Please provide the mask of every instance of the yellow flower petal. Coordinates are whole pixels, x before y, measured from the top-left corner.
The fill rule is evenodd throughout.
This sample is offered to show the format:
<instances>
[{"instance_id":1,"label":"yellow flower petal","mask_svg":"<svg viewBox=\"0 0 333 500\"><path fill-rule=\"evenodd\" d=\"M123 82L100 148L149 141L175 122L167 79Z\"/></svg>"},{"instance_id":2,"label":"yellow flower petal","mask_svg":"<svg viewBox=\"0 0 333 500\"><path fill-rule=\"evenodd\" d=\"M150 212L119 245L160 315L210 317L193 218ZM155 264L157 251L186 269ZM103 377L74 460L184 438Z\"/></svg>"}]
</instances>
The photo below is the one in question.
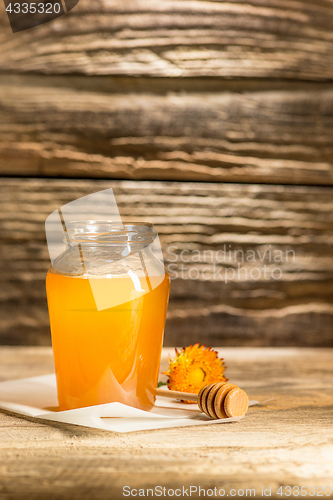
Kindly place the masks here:
<instances>
[{"instance_id":1,"label":"yellow flower petal","mask_svg":"<svg viewBox=\"0 0 333 500\"><path fill-rule=\"evenodd\" d=\"M179 352L176 348L176 357L173 359L169 359L169 368L164 374L168 376L168 388L175 391L194 393L198 393L203 386L217 382L223 382L228 380L224 375L225 368L223 359L218 358L218 353L209 347L201 346L199 343L182 349Z\"/></svg>"}]
</instances>

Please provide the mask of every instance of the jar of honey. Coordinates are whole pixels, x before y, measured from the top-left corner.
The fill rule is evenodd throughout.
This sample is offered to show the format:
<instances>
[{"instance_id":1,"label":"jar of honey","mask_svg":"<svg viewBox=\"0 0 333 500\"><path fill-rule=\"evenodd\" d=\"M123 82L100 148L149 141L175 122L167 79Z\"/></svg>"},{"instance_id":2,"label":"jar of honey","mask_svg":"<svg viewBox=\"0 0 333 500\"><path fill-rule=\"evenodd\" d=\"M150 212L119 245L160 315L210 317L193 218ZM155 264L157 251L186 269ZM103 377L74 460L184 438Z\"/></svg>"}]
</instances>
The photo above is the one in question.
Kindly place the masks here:
<instances>
[{"instance_id":1,"label":"jar of honey","mask_svg":"<svg viewBox=\"0 0 333 500\"><path fill-rule=\"evenodd\" d=\"M170 285L170 279L162 263L153 253L152 246L157 234L150 223L123 223L108 221L82 221L67 223L65 235L66 250L55 260L47 275L46 285L59 405L61 410L65 410L113 402L119 402L138 408L147 410L152 409L157 382Z\"/></svg>"}]
</instances>

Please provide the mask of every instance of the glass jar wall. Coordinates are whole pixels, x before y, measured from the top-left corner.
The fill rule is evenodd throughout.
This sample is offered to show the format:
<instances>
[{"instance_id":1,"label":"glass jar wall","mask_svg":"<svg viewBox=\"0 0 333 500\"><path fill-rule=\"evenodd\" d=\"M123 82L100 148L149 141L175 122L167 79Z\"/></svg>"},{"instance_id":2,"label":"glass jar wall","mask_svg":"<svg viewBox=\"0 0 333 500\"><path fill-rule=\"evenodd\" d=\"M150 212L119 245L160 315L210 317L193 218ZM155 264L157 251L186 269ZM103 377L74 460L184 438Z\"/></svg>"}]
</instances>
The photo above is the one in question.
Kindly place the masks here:
<instances>
[{"instance_id":1,"label":"glass jar wall","mask_svg":"<svg viewBox=\"0 0 333 500\"><path fill-rule=\"evenodd\" d=\"M59 404L61 410L65 410L117 401L135 407L148 410L152 407L157 383L170 284L169 277L161 261L156 258L151 247L157 234L150 223L129 223L124 225L112 222L85 221L67 223L66 240L66 251L55 260L47 275L46 284Z\"/></svg>"}]
</instances>

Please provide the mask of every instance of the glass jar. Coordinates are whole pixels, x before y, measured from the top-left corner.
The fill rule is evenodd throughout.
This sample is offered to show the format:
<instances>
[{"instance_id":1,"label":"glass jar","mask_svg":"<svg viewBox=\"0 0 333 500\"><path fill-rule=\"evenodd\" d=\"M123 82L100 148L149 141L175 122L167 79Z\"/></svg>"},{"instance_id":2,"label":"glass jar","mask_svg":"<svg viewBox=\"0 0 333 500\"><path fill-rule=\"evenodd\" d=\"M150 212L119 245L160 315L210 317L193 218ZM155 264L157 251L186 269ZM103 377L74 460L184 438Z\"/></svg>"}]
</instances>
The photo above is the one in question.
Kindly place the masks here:
<instances>
[{"instance_id":1,"label":"glass jar","mask_svg":"<svg viewBox=\"0 0 333 500\"><path fill-rule=\"evenodd\" d=\"M152 253L152 244L157 234L150 223L117 223L110 221L69 222L66 226L66 250L53 263L47 274L46 286L57 384L59 407L64 410L112 402L119 402L145 410L151 409L154 403L169 293L170 280L162 262Z\"/></svg>"}]
</instances>

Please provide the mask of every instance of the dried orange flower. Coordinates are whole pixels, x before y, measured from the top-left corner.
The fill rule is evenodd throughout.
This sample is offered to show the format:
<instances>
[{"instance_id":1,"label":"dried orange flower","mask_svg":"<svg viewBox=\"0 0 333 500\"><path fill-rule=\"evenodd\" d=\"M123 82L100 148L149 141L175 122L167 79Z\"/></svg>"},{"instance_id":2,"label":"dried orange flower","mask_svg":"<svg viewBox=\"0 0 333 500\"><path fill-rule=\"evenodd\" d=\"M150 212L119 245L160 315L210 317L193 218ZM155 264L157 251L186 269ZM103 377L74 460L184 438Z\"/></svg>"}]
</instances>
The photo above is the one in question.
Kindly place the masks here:
<instances>
[{"instance_id":1,"label":"dried orange flower","mask_svg":"<svg viewBox=\"0 0 333 500\"><path fill-rule=\"evenodd\" d=\"M218 358L218 353L209 347L201 346L198 343L185 348L182 348L179 352L176 348L176 357L173 359L169 359L169 366L168 371L163 373L169 377L168 384L169 389L183 392L198 393L202 387L211 383L222 382L229 380L224 375L225 368L223 358Z\"/></svg>"}]
</instances>

